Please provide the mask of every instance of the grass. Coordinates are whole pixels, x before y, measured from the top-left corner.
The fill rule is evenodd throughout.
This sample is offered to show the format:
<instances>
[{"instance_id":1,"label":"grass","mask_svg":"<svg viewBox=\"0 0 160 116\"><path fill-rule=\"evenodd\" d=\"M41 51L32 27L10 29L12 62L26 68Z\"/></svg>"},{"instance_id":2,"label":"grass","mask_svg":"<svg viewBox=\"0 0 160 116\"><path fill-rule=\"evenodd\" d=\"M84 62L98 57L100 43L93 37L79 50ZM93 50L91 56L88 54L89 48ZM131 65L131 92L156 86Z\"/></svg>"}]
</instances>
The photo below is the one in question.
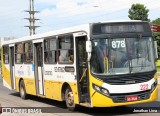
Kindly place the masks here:
<instances>
[{"instance_id":1,"label":"grass","mask_svg":"<svg viewBox=\"0 0 160 116\"><path fill-rule=\"evenodd\" d=\"M157 69L158 72L160 72L160 66L158 66Z\"/></svg>"}]
</instances>

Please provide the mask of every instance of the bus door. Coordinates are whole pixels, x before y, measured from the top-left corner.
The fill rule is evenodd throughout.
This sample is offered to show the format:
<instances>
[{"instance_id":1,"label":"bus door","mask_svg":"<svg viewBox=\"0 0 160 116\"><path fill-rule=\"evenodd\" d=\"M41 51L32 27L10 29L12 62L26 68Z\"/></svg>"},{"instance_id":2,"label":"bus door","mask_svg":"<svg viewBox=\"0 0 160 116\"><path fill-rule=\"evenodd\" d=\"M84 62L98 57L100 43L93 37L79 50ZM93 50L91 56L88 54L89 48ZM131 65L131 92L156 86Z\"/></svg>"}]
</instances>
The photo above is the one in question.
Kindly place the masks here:
<instances>
[{"instance_id":1,"label":"bus door","mask_svg":"<svg viewBox=\"0 0 160 116\"><path fill-rule=\"evenodd\" d=\"M10 45L9 48L9 59L10 71L11 85L11 89L15 89L16 88L15 85L15 80L14 67L15 67L14 62L14 45Z\"/></svg>"},{"instance_id":2,"label":"bus door","mask_svg":"<svg viewBox=\"0 0 160 116\"><path fill-rule=\"evenodd\" d=\"M34 69L35 73L36 87L37 94L42 95L44 95L44 84L43 80L44 82L43 75L43 48L42 44L43 46L42 42L40 43L34 43Z\"/></svg>"},{"instance_id":3,"label":"bus door","mask_svg":"<svg viewBox=\"0 0 160 116\"><path fill-rule=\"evenodd\" d=\"M89 91L89 80L88 75L87 60L86 45L85 47L86 43L85 45L87 37L88 36L80 36L75 38L76 42L76 56L77 60L76 58L77 63L76 61L77 73L77 82L79 94L79 99L80 103L88 103L90 102Z\"/></svg>"}]
</instances>

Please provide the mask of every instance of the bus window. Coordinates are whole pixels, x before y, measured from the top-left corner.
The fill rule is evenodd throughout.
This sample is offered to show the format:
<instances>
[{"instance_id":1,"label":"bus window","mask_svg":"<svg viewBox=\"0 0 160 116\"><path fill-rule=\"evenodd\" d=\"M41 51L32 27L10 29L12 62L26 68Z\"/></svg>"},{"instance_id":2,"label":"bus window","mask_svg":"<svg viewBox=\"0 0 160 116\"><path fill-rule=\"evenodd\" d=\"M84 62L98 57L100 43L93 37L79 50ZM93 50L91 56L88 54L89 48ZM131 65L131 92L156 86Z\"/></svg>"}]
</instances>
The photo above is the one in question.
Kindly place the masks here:
<instances>
[{"instance_id":1,"label":"bus window","mask_svg":"<svg viewBox=\"0 0 160 116\"><path fill-rule=\"evenodd\" d=\"M98 73L112 75L116 73L120 73L122 72L127 73L129 72L128 59L125 39L124 38L110 39L100 39L102 38L93 40L93 49L91 61L91 70L93 70L93 72Z\"/></svg>"},{"instance_id":2,"label":"bus window","mask_svg":"<svg viewBox=\"0 0 160 116\"><path fill-rule=\"evenodd\" d=\"M5 64L8 64L9 62L9 46L3 46L3 59Z\"/></svg>"},{"instance_id":3,"label":"bus window","mask_svg":"<svg viewBox=\"0 0 160 116\"><path fill-rule=\"evenodd\" d=\"M73 37L71 36L62 36L58 38L59 42L59 58L58 56L59 60L59 63L73 63L74 61L74 56L73 52L74 54L73 49Z\"/></svg>"},{"instance_id":4,"label":"bus window","mask_svg":"<svg viewBox=\"0 0 160 116\"><path fill-rule=\"evenodd\" d=\"M112 63L113 63L113 67L116 68L123 68L124 66L124 65L128 59L127 52L126 44L126 40L123 38L118 38L116 39L111 39L110 42L110 46L109 53L110 51L109 58ZM125 66L125 67L129 67L127 66L129 65Z\"/></svg>"},{"instance_id":5,"label":"bus window","mask_svg":"<svg viewBox=\"0 0 160 116\"><path fill-rule=\"evenodd\" d=\"M53 39L46 39L44 42L44 62L47 63L56 63L56 53L57 45L56 38L51 38Z\"/></svg>"},{"instance_id":6,"label":"bus window","mask_svg":"<svg viewBox=\"0 0 160 116\"><path fill-rule=\"evenodd\" d=\"M19 64L23 63L23 43L18 43L20 44L16 44L15 47L15 63Z\"/></svg>"},{"instance_id":7,"label":"bus window","mask_svg":"<svg viewBox=\"0 0 160 116\"><path fill-rule=\"evenodd\" d=\"M33 61L33 49L32 42L28 42L24 44L24 53L25 51L24 56L24 63L32 63Z\"/></svg>"}]
</instances>

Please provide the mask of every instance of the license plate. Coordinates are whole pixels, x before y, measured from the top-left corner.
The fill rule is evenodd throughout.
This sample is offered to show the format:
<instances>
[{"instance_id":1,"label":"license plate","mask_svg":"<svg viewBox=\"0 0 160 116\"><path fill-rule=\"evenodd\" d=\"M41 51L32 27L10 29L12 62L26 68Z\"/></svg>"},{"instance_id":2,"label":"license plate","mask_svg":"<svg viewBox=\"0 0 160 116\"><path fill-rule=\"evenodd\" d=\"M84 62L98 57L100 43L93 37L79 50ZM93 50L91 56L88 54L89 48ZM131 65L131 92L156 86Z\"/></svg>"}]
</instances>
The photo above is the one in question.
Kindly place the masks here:
<instances>
[{"instance_id":1,"label":"license plate","mask_svg":"<svg viewBox=\"0 0 160 116\"><path fill-rule=\"evenodd\" d=\"M138 100L138 96L128 96L126 97L126 101L130 102L128 101L134 101Z\"/></svg>"}]
</instances>

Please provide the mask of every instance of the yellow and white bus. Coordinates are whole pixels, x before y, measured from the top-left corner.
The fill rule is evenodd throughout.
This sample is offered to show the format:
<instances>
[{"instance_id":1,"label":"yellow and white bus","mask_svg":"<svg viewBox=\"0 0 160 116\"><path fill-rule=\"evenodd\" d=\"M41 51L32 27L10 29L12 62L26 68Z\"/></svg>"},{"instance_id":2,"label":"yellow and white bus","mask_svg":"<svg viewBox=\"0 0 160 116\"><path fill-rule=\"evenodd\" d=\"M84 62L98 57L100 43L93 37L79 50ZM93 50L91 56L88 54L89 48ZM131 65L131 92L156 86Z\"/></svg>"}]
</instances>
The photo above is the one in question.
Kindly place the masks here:
<instances>
[{"instance_id":1,"label":"yellow and white bus","mask_svg":"<svg viewBox=\"0 0 160 116\"><path fill-rule=\"evenodd\" d=\"M147 22L139 21L121 21L117 22L104 22L92 23L56 31L44 33L12 40L8 40L2 42L2 71L3 83L7 88L19 92L22 99L26 98L28 94L61 101L66 101L66 104L69 110L74 110L78 104L88 107L108 107L126 105L135 104L154 101L158 99L157 73L156 72L154 49L154 43L152 37L152 33L149 25Z\"/></svg>"}]
</instances>

